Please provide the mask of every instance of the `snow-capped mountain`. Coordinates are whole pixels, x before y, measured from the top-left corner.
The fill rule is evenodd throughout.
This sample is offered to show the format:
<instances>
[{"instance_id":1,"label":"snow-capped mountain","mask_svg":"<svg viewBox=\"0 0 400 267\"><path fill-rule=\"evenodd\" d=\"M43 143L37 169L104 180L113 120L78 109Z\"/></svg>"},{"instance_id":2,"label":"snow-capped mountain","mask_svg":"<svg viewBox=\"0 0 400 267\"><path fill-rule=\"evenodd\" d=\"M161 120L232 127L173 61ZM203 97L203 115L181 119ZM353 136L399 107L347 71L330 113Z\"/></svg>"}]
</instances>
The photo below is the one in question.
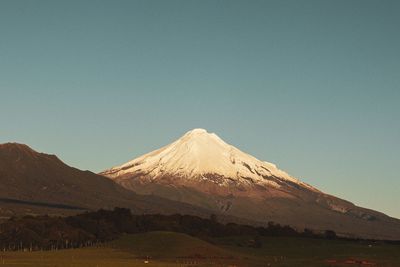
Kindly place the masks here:
<instances>
[{"instance_id":1,"label":"snow-capped mountain","mask_svg":"<svg viewBox=\"0 0 400 267\"><path fill-rule=\"evenodd\" d=\"M238 217L257 222L261 224L273 221L294 226L300 228L307 228L323 230L331 229L345 235L356 235L366 237L390 238L394 232L400 237L400 222L381 213L358 207L349 202L324 193L281 170L274 164L260 160L226 143L214 133L209 133L203 129L193 129L174 142L164 147L99 174L108 177L126 188L140 194L158 196L204 208L228 215ZM384 230L379 224L384 221L386 225ZM391 234L387 234L390 228Z\"/></svg>"},{"instance_id":2,"label":"snow-capped mountain","mask_svg":"<svg viewBox=\"0 0 400 267\"><path fill-rule=\"evenodd\" d=\"M251 190L264 190L268 188L279 188L291 184L316 191L316 189L302 182L279 169L274 164L256 159L256 158L241 151L233 146L226 143L214 133L209 133L203 129L195 129L188 132L176 141L171 144L126 163L122 165L103 172L102 174L113 179L120 180L129 179L133 176L137 176L137 179L143 182L164 183L168 180L169 181L168 177L173 178L175 184L183 185L187 185L196 183L209 184L204 190L210 190L214 187L213 193L220 191L225 194L230 193L236 194ZM223 190L216 190L219 188Z\"/></svg>"}]
</instances>

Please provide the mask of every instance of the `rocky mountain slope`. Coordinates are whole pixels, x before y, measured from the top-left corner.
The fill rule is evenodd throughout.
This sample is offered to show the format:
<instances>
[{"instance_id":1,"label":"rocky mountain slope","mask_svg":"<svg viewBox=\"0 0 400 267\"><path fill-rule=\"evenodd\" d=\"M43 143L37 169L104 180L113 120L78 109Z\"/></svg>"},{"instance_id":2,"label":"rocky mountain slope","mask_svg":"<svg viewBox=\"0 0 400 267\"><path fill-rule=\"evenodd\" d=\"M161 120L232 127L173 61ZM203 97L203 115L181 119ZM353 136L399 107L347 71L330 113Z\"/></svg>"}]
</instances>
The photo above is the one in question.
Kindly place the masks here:
<instances>
[{"instance_id":1,"label":"rocky mountain slope","mask_svg":"<svg viewBox=\"0 0 400 267\"><path fill-rule=\"evenodd\" d=\"M8 217L21 214L52 214L65 215L83 212L85 210L93 210L101 208L111 209L115 207L124 207L129 208L136 213L173 213L184 212L190 214L208 216L209 212L203 209L194 207L190 205L153 196L142 196L126 189L106 178L88 171L82 171L65 164L55 156L37 152L25 145L14 143L0 144L0 217Z\"/></svg>"}]
</instances>

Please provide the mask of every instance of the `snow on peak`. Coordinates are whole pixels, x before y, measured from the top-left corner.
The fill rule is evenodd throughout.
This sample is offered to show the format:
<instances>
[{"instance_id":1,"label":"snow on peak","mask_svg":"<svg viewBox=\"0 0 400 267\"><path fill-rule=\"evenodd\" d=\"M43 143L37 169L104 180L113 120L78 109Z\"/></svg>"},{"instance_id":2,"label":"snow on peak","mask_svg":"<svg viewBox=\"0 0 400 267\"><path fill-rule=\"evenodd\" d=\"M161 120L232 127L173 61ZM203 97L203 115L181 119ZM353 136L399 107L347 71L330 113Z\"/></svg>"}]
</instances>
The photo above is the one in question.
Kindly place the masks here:
<instances>
[{"instance_id":1,"label":"snow on peak","mask_svg":"<svg viewBox=\"0 0 400 267\"><path fill-rule=\"evenodd\" d=\"M202 134L206 134L208 133L207 130L200 128L196 128L192 130L187 132L185 135L191 135Z\"/></svg>"},{"instance_id":2,"label":"snow on peak","mask_svg":"<svg viewBox=\"0 0 400 267\"><path fill-rule=\"evenodd\" d=\"M166 176L180 177L193 180L200 179L206 179L207 175L219 175L237 183L242 183L246 184L253 183L278 187L280 185L273 179L267 179L267 177L271 177L282 180L288 181L308 187L310 187L287 174L286 172L280 170L272 163L261 161L252 156L241 151L233 146L226 143L214 133L209 133L203 129L193 129L174 142L158 150L151 152L122 165L103 172L102 174L111 178L126 177L140 175L149 177L153 180L161 179Z\"/></svg>"}]
</instances>

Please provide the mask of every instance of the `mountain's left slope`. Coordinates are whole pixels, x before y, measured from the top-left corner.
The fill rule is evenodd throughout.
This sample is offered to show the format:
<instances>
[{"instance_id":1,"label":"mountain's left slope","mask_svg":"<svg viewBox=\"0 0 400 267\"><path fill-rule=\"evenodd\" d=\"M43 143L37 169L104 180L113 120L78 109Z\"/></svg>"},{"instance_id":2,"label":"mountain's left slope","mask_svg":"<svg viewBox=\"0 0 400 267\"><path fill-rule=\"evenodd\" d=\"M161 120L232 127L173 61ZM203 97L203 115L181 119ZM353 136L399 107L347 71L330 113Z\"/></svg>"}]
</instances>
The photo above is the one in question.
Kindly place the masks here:
<instances>
[{"instance_id":1,"label":"mountain's left slope","mask_svg":"<svg viewBox=\"0 0 400 267\"><path fill-rule=\"evenodd\" d=\"M37 152L26 145L14 143L0 144L0 217L8 217L20 214L58 214L63 215L102 208L127 207L138 213L173 213L184 212L190 214L207 216L208 212L189 205L152 196L141 196L127 190L109 179L88 171L84 171L68 166L55 156Z\"/></svg>"}]
</instances>

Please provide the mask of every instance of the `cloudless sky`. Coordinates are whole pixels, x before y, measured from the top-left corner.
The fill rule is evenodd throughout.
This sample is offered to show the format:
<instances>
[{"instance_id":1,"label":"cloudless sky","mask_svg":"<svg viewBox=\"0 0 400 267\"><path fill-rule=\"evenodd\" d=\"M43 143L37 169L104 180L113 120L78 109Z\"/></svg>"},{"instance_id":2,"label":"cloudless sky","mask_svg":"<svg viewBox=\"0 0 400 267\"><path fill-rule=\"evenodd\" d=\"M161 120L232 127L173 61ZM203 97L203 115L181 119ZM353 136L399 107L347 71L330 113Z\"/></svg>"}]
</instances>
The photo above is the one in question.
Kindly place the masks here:
<instances>
[{"instance_id":1,"label":"cloudless sky","mask_svg":"<svg viewBox=\"0 0 400 267\"><path fill-rule=\"evenodd\" d=\"M0 5L0 142L18 142L27 144L36 150L57 155L69 165L97 172L122 163L169 143L193 128L203 128L216 133L227 142L260 159L276 163L280 168L328 193L344 198L362 206L378 210L400 218L400 49L400 1L341 0L331 1L232 1L189 1L84 1L37 1L1 0Z\"/></svg>"}]
</instances>

